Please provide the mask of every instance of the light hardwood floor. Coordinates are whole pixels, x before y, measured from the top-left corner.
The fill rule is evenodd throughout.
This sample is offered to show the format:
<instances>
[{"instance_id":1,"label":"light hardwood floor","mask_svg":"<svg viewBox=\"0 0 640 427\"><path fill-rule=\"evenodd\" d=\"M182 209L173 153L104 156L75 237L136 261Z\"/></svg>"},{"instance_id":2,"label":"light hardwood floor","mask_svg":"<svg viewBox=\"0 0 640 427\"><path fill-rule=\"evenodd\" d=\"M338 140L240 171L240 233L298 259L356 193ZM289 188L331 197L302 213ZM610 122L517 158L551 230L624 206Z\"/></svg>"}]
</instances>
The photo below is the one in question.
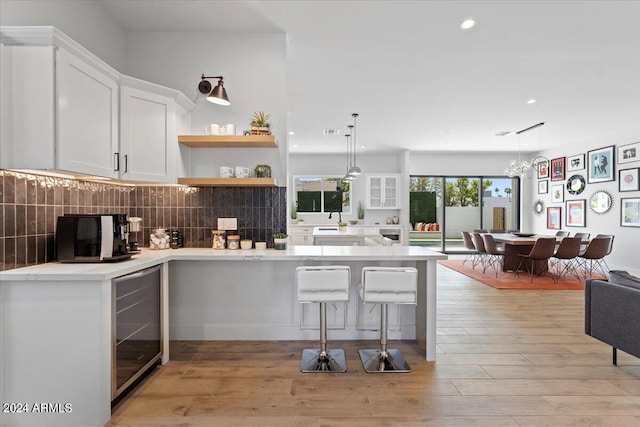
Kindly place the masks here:
<instances>
[{"instance_id":1,"label":"light hardwood floor","mask_svg":"<svg viewBox=\"0 0 640 427\"><path fill-rule=\"evenodd\" d=\"M107 426L534 426L640 426L640 360L619 351L617 367L611 364L611 348L584 334L583 291L541 291L497 290L444 267L439 267L438 310L438 353L435 365L427 363L414 342L393 342L391 346L401 349L414 371L407 374L365 374L356 350L375 346L374 342L332 342L329 334L330 346L345 348L349 372L342 374L304 374L299 372L301 349L317 345L306 342L171 342L172 362L158 369L114 408L112 420Z\"/></svg>"}]
</instances>

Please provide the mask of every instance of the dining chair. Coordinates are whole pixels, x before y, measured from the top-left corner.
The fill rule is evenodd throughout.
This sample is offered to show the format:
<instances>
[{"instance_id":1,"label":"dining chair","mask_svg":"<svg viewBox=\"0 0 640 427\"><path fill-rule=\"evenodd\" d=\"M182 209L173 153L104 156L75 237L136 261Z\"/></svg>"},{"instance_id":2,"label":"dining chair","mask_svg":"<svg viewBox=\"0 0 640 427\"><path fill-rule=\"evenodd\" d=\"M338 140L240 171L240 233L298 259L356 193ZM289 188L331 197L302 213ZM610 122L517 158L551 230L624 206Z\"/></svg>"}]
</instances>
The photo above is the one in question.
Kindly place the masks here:
<instances>
[{"instance_id":1,"label":"dining chair","mask_svg":"<svg viewBox=\"0 0 640 427\"><path fill-rule=\"evenodd\" d=\"M607 255L608 255L612 252L613 246L613 242L615 237L614 235L602 234L597 234L596 237L606 237L610 238L610 240ZM605 259L603 257L602 262L603 263L606 270L607 271L611 270L610 269L607 264Z\"/></svg>"},{"instance_id":2,"label":"dining chair","mask_svg":"<svg viewBox=\"0 0 640 427\"><path fill-rule=\"evenodd\" d=\"M485 270L485 258L487 255L483 239L480 233L475 232L471 234L471 236L477 253L476 257L475 262L472 266L475 270L475 266L482 263L483 271Z\"/></svg>"},{"instance_id":3,"label":"dining chair","mask_svg":"<svg viewBox=\"0 0 640 427\"><path fill-rule=\"evenodd\" d=\"M463 259L463 264L469 260L471 260L473 266L475 269L475 259L477 255L477 251L471 236L469 232L463 231L461 232L463 239L464 245L468 252L467 253L464 260Z\"/></svg>"},{"instance_id":4,"label":"dining chair","mask_svg":"<svg viewBox=\"0 0 640 427\"><path fill-rule=\"evenodd\" d=\"M487 267L491 266L494 270L496 278L498 275L498 271L502 269L504 258L504 250L499 248L494 238L491 234L483 234L481 235L485 247L486 255L484 268L483 273L486 271Z\"/></svg>"},{"instance_id":5,"label":"dining chair","mask_svg":"<svg viewBox=\"0 0 640 427\"><path fill-rule=\"evenodd\" d=\"M573 272L573 273L579 281L580 277L576 270L574 260L579 256L582 239L579 237L564 237L550 260L550 267L554 280L557 284L558 279L569 272Z\"/></svg>"},{"instance_id":6,"label":"dining chair","mask_svg":"<svg viewBox=\"0 0 640 427\"><path fill-rule=\"evenodd\" d=\"M537 239L529 254L518 254L520 261L515 273L517 277L522 266L528 271L530 278L530 284L533 280L533 275L535 268L535 264L539 263L546 262L555 254L556 237L552 237L544 238L542 237Z\"/></svg>"},{"instance_id":7,"label":"dining chair","mask_svg":"<svg viewBox=\"0 0 640 427\"><path fill-rule=\"evenodd\" d=\"M570 234L570 232L566 231L557 231L556 233L556 237L568 237Z\"/></svg>"},{"instance_id":8,"label":"dining chair","mask_svg":"<svg viewBox=\"0 0 640 427\"><path fill-rule=\"evenodd\" d=\"M590 241L585 251L578 256L578 265L583 271L583 278L593 277L594 273L599 271L604 277L608 277L608 267L604 261L604 257L610 252L610 248L612 245L613 236L605 236L599 237L597 236Z\"/></svg>"},{"instance_id":9,"label":"dining chair","mask_svg":"<svg viewBox=\"0 0 640 427\"><path fill-rule=\"evenodd\" d=\"M486 233L489 232L485 229L476 229L472 232L477 233Z\"/></svg>"},{"instance_id":10,"label":"dining chair","mask_svg":"<svg viewBox=\"0 0 640 427\"><path fill-rule=\"evenodd\" d=\"M505 233L505 230L503 229L490 229L489 233Z\"/></svg>"},{"instance_id":11,"label":"dining chair","mask_svg":"<svg viewBox=\"0 0 640 427\"><path fill-rule=\"evenodd\" d=\"M580 233L575 233L574 237L580 237L583 242L588 241L590 237L590 233L582 232ZM580 250L581 253L583 253L586 249L588 243L581 243Z\"/></svg>"}]
</instances>

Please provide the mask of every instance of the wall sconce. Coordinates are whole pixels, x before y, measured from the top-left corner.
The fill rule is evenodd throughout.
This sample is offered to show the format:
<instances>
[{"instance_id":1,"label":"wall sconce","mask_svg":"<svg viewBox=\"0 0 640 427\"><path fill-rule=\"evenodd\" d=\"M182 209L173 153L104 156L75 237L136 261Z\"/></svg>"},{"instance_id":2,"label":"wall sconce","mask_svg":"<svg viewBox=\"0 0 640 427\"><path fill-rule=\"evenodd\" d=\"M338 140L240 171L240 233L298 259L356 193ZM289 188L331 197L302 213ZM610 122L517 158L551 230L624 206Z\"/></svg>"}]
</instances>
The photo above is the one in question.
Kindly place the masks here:
<instances>
[{"instance_id":1,"label":"wall sconce","mask_svg":"<svg viewBox=\"0 0 640 427\"><path fill-rule=\"evenodd\" d=\"M225 89L223 85L223 77L221 76L206 77L203 73L200 80L202 81L198 85L198 90L203 94L207 94L207 100L215 104L227 106L231 104ZM206 79L218 79L218 83L212 90L212 84Z\"/></svg>"}]
</instances>

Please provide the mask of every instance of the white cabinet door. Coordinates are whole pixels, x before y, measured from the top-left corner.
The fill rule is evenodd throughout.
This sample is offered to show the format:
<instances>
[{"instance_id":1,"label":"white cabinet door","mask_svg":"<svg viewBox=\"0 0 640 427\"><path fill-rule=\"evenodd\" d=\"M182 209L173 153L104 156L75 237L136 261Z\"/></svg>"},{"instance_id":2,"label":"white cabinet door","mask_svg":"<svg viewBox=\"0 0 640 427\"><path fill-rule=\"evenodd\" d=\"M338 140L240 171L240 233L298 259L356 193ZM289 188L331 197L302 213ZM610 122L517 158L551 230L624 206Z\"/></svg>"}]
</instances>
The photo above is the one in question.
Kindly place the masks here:
<instances>
[{"instance_id":1,"label":"white cabinet door","mask_svg":"<svg viewBox=\"0 0 640 427\"><path fill-rule=\"evenodd\" d=\"M289 232L290 237L292 245L313 245L313 227L292 227Z\"/></svg>"},{"instance_id":2,"label":"white cabinet door","mask_svg":"<svg viewBox=\"0 0 640 427\"><path fill-rule=\"evenodd\" d=\"M118 123L118 84L114 79L63 49L58 49L56 56L57 125L57 143L56 162L59 169L114 178L118 177L117 169Z\"/></svg>"},{"instance_id":3,"label":"white cabinet door","mask_svg":"<svg viewBox=\"0 0 640 427\"><path fill-rule=\"evenodd\" d=\"M367 209L399 209L399 200L398 193L399 175L366 175Z\"/></svg>"},{"instance_id":4,"label":"white cabinet door","mask_svg":"<svg viewBox=\"0 0 640 427\"><path fill-rule=\"evenodd\" d=\"M121 94L121 113L120 117L121 125L120 152L120 177L124 179L166 182L175 182L175 151L177 147L177 137L175 129L175 103L173 99L146 91L128 87L122 87Z\"/></svg>"}]
</instances>

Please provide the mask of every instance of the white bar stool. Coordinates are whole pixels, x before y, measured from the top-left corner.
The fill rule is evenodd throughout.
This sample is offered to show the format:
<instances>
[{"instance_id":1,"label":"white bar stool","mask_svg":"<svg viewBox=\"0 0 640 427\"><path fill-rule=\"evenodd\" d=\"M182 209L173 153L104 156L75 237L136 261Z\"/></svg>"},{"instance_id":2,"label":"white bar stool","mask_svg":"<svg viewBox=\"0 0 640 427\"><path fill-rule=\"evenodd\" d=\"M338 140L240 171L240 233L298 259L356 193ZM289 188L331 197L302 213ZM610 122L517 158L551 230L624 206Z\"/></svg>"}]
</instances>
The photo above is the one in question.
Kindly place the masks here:
<instances>
[{"instance_id":1,"label":"white bar stool","mask_svg":"<svg viewBox=\"0 0 640 427\"><path fill-rule=\"evenodd\" d=\"M417 269L410 267L363 267L362 272L362 280L358 287L359 294L365 304L368 303L381 304L380 339L380 349L361 349L359 352L365 371L369 373L392 372L412 372L410 367L399 350L387 348L388 313L388 304L417 304Z\"/></svg>"},{"instance_id":2,"label":"white bar stool","mask_svg":"<svg viewBox=\"0 0 640 427\"><path fill-rule=\"evenodd\" d=\"M344 350L340 349L327 350L326 302L343 302L349 300L350 270L349 266L304 266L296 268L297 299L299 303L320 303L320 349L304 349L302 354L301 367L301 372L346 372L346 360Z\"/></svg>"}]
</instances>

